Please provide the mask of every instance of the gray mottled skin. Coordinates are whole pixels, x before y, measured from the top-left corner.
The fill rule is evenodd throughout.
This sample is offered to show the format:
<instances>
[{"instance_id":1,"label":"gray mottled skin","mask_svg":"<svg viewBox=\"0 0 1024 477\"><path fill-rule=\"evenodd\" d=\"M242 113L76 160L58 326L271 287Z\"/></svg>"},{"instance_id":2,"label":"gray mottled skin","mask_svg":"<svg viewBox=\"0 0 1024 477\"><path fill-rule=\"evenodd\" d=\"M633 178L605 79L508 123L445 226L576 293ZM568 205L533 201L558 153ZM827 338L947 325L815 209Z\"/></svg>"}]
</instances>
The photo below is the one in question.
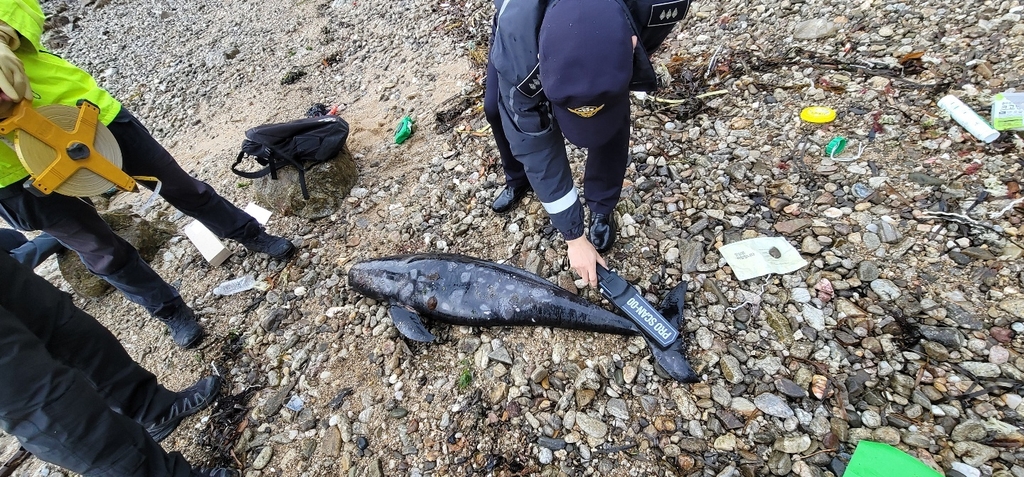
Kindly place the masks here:
<instances>
[{"instance_id":1,"label":"gray mottled skin","mask_svg":"<svg viewBox=\"0 0 1024 477\"><path fill-rule=\"evenodd\" d=\"M598 306L535 275L517 268L459 255L443 254L421 254L386 257L353 264L348 274L349 285L360 294L404 308L435 321L451 324L486 327L491 326L544 326L596 332L632 335L642 334L632 321ZM692 383L698 379L683 355L684 347L681 338L665 349L651 340L647 340L655 359L672 378ZM678 327L682 314L685 288L685 283L670 292L660 310L673 325ZM392 312L392 317L399 329L411 338L405 314Z\"/></svg>"}]
</instances>

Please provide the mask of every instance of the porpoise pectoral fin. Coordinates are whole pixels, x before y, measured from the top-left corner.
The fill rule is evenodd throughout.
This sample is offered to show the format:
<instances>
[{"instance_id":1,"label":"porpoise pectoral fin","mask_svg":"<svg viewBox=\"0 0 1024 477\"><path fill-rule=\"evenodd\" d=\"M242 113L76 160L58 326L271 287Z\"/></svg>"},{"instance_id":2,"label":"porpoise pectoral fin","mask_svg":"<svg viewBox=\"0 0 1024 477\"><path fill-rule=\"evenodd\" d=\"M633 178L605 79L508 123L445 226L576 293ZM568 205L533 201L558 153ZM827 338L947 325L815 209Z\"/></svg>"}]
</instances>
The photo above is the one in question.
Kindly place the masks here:
<instances>
[{"instance_id":1,"label":"porpoise pectoral fin","mask_svg":"<svg viewBox=\"0 0 1024 477\"><path fill-rule=\"evenodd\" d=\"M660 347L657 342L647 339L654 359L669 376L681 382L692 383L697 382L701 379L692 368L684 354L685 346L681 332L678 339L667 347ZM687 282L682 282L669 292L663 300L659 311L672 325L678 328L683 317L685 295L687 290Z\"/></svg>"},{"instance_id":2,"label":"porpoise pectoral fin","mask_svg":"<svg viewBox=\"0 0 1024 477\"><path fill-rule=\"evenodd\" d=\"M422 321L418 314L403 307L392 305L389 309L390 315L395 326L403 336L412 340L422 342L431 342L435 340L435 336L430 333Z\"/></svg>"}]
</instances>

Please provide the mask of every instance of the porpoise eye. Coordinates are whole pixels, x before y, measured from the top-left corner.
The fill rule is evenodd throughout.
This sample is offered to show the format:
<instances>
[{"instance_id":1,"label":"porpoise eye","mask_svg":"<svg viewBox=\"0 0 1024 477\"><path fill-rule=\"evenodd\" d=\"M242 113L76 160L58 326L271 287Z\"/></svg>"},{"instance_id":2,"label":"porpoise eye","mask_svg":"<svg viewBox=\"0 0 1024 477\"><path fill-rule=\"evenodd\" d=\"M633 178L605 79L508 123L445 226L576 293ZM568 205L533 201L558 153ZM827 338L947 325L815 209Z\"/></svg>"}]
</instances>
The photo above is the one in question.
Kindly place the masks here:
<instances>
[{"instance_id":1,"label":"porpoise eye","mask_svg":"<svg viewBox=\"0 0 1024 477\"><path fill-rule=\"evenodd\" d=\"M427 301L427 305L428 309L433 310L435 310L437 306L438 301L435 296L431 296Z\"/></svg>"}]
</instances>

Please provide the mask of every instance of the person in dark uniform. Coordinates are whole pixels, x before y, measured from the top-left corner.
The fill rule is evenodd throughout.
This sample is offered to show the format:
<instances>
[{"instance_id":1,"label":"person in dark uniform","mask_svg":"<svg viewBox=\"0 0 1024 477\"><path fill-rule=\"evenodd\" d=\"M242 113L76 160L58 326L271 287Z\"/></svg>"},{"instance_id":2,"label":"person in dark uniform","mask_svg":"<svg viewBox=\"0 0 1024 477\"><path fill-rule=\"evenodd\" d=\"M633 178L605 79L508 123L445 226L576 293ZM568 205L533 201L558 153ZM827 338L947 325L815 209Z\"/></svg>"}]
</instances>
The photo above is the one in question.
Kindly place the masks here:
<instances>
[{"instance_id":1,"label":"person in dark uniform","mask_svg":"<svg viewBox=\"0 0 1024 477\"><path fill-rule=\"evenodd\" d=\"M24 448L40 459L87 476L124 477L228 477L236 474L229 469L195 469L178 453L168 453L157 443L174 431L183 419L209 406L219 393L221 378L214 376L205 377L184 391L172 392L160 385L154 375L137 364L111 333L92 317L74 305L71 297L5 254L0 254L0 272L5 277L0 289L0 429L18 439Z\"/></svg>"},{"instance_id":2,"label":"person in dark uniform","mask_svg":"<svg viewBox=\"0 0 1024 477\"><path fill-rule=\"evenodd\" d=\"M495 0L496 8L486 81L484 110L493 131L506 176L506 184L493 203L492 210L501 213L511 209L532 189L567 243L570 265L590 286L597 286L596 263L605 264L601 254L613 247L617 232L613 212L618 202L628 161L630 118L629 91L654 91L658 81L648 55L659 47L689 7L690 0L575 0L527 1ZM583 181L587 206L592 214L588 235L584 233L584 215L571 173L563 138L589 151Z\"/></svg>"},{"instance_id":3,"label":"person in dark uniform","mask_svg":"<svg viewBox=\"0 0 1024 477\"><path fill-rule=\"evenodd\" d=\"M33 269L49 257L64 250L63 245L53 237L45 233L41 233L35 239L30 240L19 231L12 229L0 229L0 250L7 253L16 260L26 266Z\"/></svg>"},{"instance_id":4,"label":"person in dark uniform","mask_svg":"<svg viewBox=\"0 0 1024 477\"><path fill-rule=\"evenodd\" d=\"M112 133L123 153L123 170L131 176L153 176L162 182L161 196L180 211L198 220L219 237L235 240L250 250L281 259L289 257L294 251L293 243L284 238L268 234L256 220L218 194L211 186L187 174L140 122L85 71L46 51L41 42L44 16L38 0L0 1L0 118L6 118L19 101L31 101L33 106L56 105L75 106L79 100L88 100L100 108L99 119ZM154 271L133 246L113 232L93 208L79 199L54 193L41 198L24 189L28 174L12 148L0 143L0 215L21 230L41 230L53 236L68 248L77 252L88 269L108 282L167 326L175 343L183 347L195 346L203 336L203 328L177 291Z\"/></svg>"}]
</instances>

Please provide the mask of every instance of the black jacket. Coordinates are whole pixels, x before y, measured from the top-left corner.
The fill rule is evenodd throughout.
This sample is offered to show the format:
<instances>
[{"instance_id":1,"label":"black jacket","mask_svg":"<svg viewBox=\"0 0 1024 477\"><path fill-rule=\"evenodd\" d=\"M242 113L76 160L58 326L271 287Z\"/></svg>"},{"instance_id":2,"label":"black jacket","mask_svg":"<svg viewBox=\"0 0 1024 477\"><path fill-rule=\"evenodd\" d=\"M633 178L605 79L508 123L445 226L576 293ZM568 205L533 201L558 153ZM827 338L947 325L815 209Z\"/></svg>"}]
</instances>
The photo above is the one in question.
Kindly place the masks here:
<instances>
[{"instance_id":1,"label":"black jacket","mask_svg":"<svg viewBox=\"0 0 1024 477\"><path fill-rule=\"evenodd\" d=\"M583 212L578 200L567 157L563 137L555 122L540 80L539 49L539 32L544 15L549 5L559 0L495 0L496 9L489 61L498 74L498 106L504 131L515 159L524 164L531 185L550 216L553 224L567 241L583 236ZM671 32L677 22L684 18L692 0L622 0L622 6L629 14L634 31L640 41L634 50L633 71L630 89L636 91L654 91L657 87L657 77L648 55L658 48ZM623 118L628 124L628 116Z\"/></svg>"}]
</instances>

